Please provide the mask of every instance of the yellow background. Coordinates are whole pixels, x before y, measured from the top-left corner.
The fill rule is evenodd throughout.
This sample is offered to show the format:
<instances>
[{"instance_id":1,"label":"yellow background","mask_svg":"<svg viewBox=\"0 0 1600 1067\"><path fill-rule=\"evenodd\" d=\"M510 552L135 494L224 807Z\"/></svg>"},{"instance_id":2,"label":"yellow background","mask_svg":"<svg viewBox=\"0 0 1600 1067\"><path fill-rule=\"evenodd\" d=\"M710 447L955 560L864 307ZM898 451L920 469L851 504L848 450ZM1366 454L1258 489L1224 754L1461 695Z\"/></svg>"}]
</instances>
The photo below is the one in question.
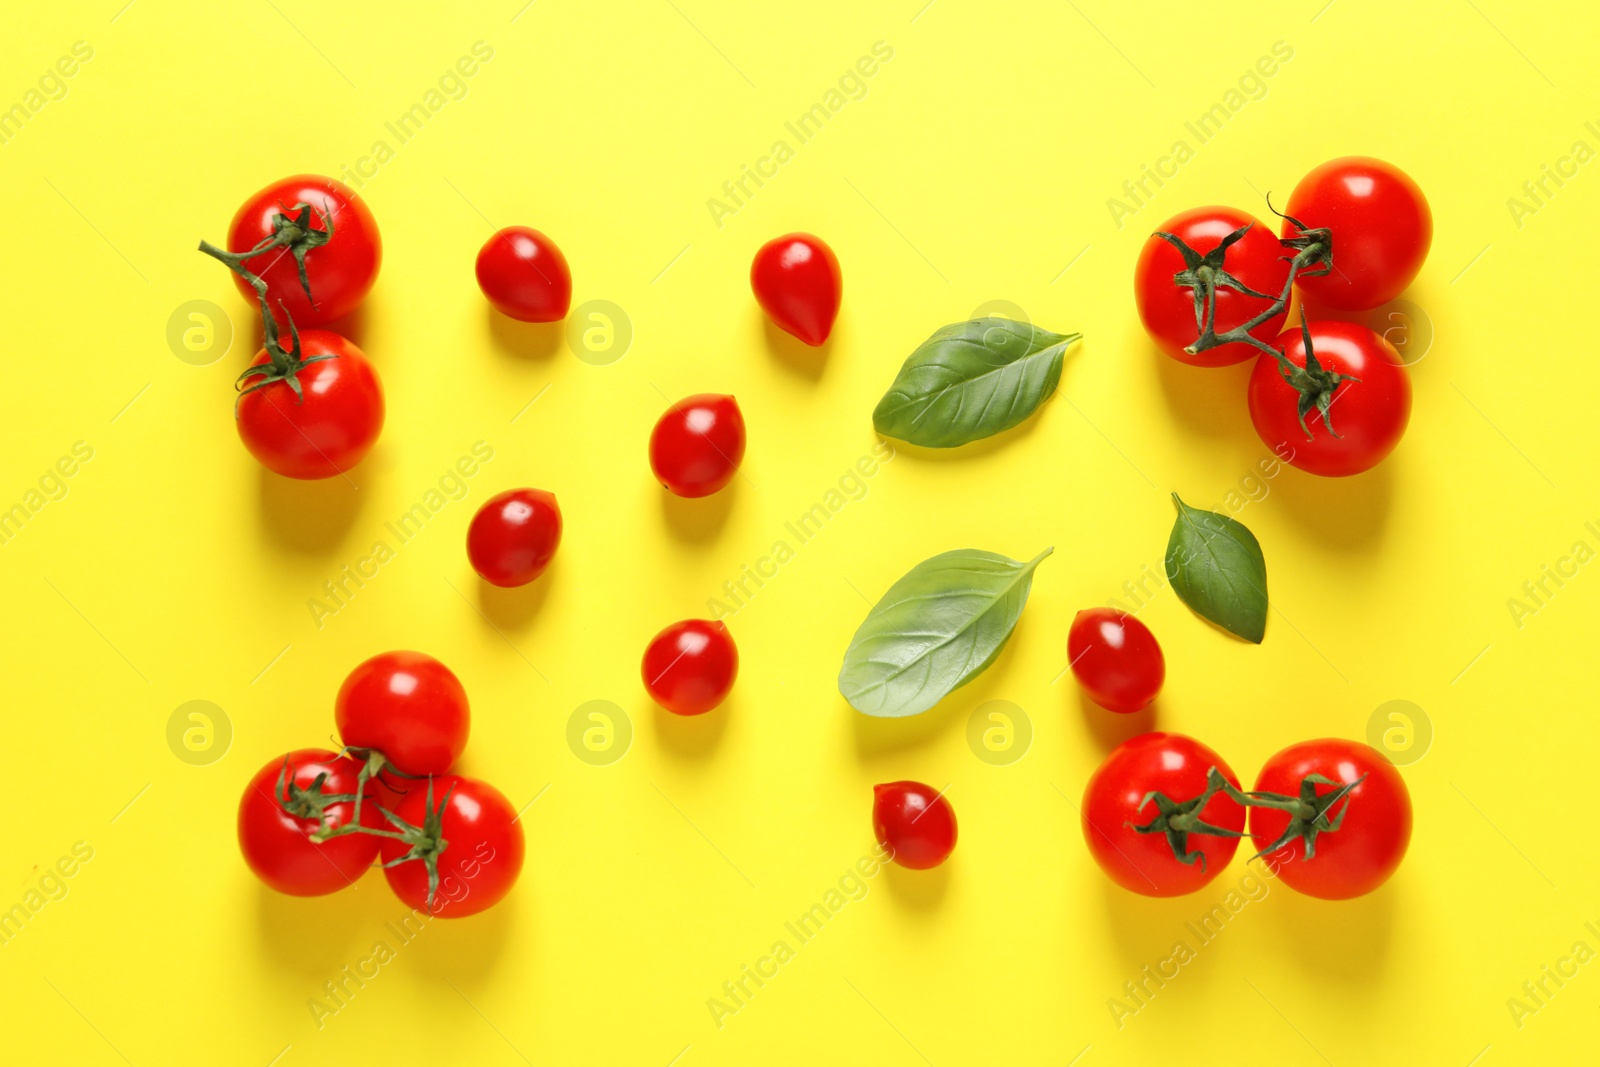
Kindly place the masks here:
<instances>
[{"instance_id":1,"label":"yellow background","mask_svg":"<svg viewBox=\"0 0 1600 1067\"><path fill-rule=\"evenodd\" d=\"M0 854L0 907L11 907L79 840L94 855L0 952L8 1060L84 1063L825 1063L1516 1063L1574 1062L1592 1055L1600 966L1587 965L1519 1028L1506 1004L1600 920L1591 829L1598 578L1584 568L1519 629L1506 602L1581 540L1600 547L1588 311L1600 174L1590 162L1519 226L1506 203L1600 121L1592 8L1479 0L1218 5L815 3L779 7L719 0L399 6L101 0L13 7L0 48L0 103L16 102L79 39L95 53L1 150L6 377L0 393L0 504L16 503L77 440L95 454L1 551L8 824ZM1370 474L1334 483L1287 470L1238 514L1265 546L1274 610L1260 648L1226 638L1161 590L1144 612L1169 659L1157 713L1113 722L1061 675L1069 619L1160 563L1173 513L1168 492L1215 507L1264 454L1242 403L1247 367L1195 372L1156 355L1139 330L1128 279L1143 236L1181 208L1222 201L1259 213L1317 162L1356 151L1396 161L1427 190L1437 222L1432 254L1409 295L1437 337L1416 367L1413 424L1394 457ZM527 808L528 865L511 899L478 919L433 923L319 1029L307 1005L402 914L378 873L328 899L283 899L255 884L233 842L235 803L249 775L287 749L328 742L335 688L357 660L393 646L423 649L450 663L471 693L475 726L463 765ZM1075 811L1086 777L1116 740L1154 723L1201 737L1248 780L1274 750L1311 736L1365 737L1374 709L1395 698L1418 704L1435 737L1405 772L1417 813L1411 853L1389 886L1350 904L1316 903L1274 883L1120 1030L1106 1005L1247 874L1241 858L1197 896L1152 902L1111 887L1084 850ZM381 138L397 150L362 188L386 243L378 286L349 331L379 368L390 408L380 445L346 482L286 484L252 462L230 424L230 382L253 346L253 312L195 242L221 239L239 201L276 177L353 165ZM898 455L729 622L744 661L734 697L702 720L674 720L647 701L636 663L651 633L705 606L876 443L868 413L907 353L932 330L999 298L1053 330L1082 330L1054 400L1023 431L953 456ZM836 694L836 667L868 604L918 559L966 545L1026 558L1053 544L1011 645L983 677L916 721L866 721ZM720 1030L706 1005L871 847L870 785L907 776L950 788L962 840L942 870L881 873ZM626 309L636 336L619 363L582 363L555 328L518 328L488 313L471 266L493 223L544 229L570 259L577 303L604 298ZM708 389L737 395L751 434L741 479L697 505L665 500L644 462L647 433L668 400ZM845 308L820 362L764 326L746 280L758 244L800 227L826 236L844 265ZM534 589L491 597L461 549L470 514L493 491L527 483L556 492L568 524L556 564ZM479 439L495 457L344 609L317 629L306 604ZM894 59L720 229L705 205L881 39ZM237 334L225 359L196 368L167 347L168 316L196 298L225 307ZM595 698L624 707L635 738L619 763L588 766L565 743L568 715ZM968 716L988 700L1013 701L1032 722L1032 749L1009 767L982 763L967 745ZM222 707L234 734L220 761L190 766L167 746L168 717L196 698ZM384 130L480 39L494 57L404 146ZM1281 39L1295 54L1207 145L1184 131ZM1106 202L1183 136L1196 155L1120 229Z\"/></svg>"}]
</instances>

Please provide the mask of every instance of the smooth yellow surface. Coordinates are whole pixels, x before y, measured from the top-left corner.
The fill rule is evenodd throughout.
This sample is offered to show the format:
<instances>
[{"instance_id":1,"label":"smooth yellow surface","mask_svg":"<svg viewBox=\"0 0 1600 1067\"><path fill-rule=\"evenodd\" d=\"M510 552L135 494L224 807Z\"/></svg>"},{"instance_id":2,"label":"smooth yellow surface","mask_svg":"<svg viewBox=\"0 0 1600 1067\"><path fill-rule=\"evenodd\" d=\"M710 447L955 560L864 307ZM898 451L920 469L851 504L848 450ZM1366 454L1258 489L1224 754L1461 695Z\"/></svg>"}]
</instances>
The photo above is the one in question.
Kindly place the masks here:
<instances>
[{"instance_id":1,"label":"smooth yellow surface","mask_svg":"<svg viewBox=\"0 0 1600 1067\"><path fill-rule=\"evenodd\" d=\"M106 0L17 7L0 44L0 104L18 103L78 40L94 52L3 144L5 381L0 393L0 505L19 503L78 441L93 452L0 550L8 813L0 863L0 906L42 904L0 949L7 1062L736 1064L1573 1063L1592 1058L1597 998L1600 906L1591 820L1599 576L1562 558L1599 542L1590 283L1600 190L1600 89L1593 6L1300 0L1254 5L812 3L785 7L703 0L407 5ZM1396 161L1427 190L1437 222L1432 254L1408 296L1433 326L1407 439L1379 470L1338 483L1289 471L1251 482L1262 448L1244 412L1245 368L1192 371L1155 354L1138 327L1129 280L1143 236L1181 208L1222 201L1259 213L1321 160L1357 151ZM329 742L336 686L358 659L395 646L435 653L465 681L475 714L465 766L524 804L529 863L511 899L483 917L431 924L332 1013L310 1004L371 954L403 911L377 872L328 899L285 899L255 884L234 845L234 807L248 776L289 748ZM1432 750L1403 769L1417 809L1412 851L1390 885L1355 903L1320 904L1272 882L1203 946L1189 928L1247 876L1242 857L1195 897L1151 902L1110 886L1084 849L1075 811L1086 777L1116 740L1155 724L1205 739L1247 780L1280 746L1318 735L1365 737L1375 708L1412 700L1433 729ZM378 449L348 479L293 485L261 471L235 439L229 385L254 344L253 312L195 242L222 239L238 202L273 178L359 167L386 246L381 278L350 332L381 372L390 412ZM897 454L803 546L785 530L876 446L868 414L904 356L932 330L996 299L1087 339L1068 356L1059 394L1024 430L951 457ZM917 560L964 545L1028 557L1053 544L1013 641L985 676L916 721L869 722L836 694L839 658L868 605ZM1160 570L1175 491L1213 508L1234 491L1267 556L1274 610L1259 648L1200 623L1158 582L1143 614L1164 645L1170 674L1156 714L1116 720L1081 701L1063 653L1071 615ZM576 302L611 300L632 320L632 349L610 366L579 361L558 328L521 328L491 314L473 282L472 259L492 224L541 227L571 260ZM658 627L697 614L783 539L795 552L730 621L743 661L733 699L701 720L676 720L650 705L636 664ZM871 849L870 785L907 776L949 788L962 840L942 870L880 872L806 944L785 930ZM648 430L668 401L700 390L735 393L751 430L742 476L725 494L693 505L665 498L644 462ZM821 358L764 326L746 280L755 247L792 228L824 234L844 264L845 308ZM462 552L466 522L488 494L520 484L554 490L567 520L558 560L535 588L502 596L479 584ZM480 440L494 458L320 628L308 605ZM225 359L196 368L167 347L168 316L191 299L222 305L237 335ZM592 767L567 748L567 718L590 699L625 708L634 741L620 762ZM1023 708L1034 736L1021 761L993 767L968 748L969 716L991 699ZM192 766L167 745L168 718L191 699L223 708L234 737L221 760ZM481 40L493 53L408 142L387 129ZM807 143L786 130L881 40L893 52ZM1186 130L1281 40L1293 51L1204 145ZM719 1027L707 1003L783 939L795 956ZM1194 153L1119 229L1107 204L1181 139ZM1184 940L1196 957L1121 1026L1109 1003ZM793 156L719 223L706 203L781 141ZM1548 567L1574 574L1520 620L1507 604ZM46 898L29 896L78 842L93 855Z\"/></svg>"}]
</instances>

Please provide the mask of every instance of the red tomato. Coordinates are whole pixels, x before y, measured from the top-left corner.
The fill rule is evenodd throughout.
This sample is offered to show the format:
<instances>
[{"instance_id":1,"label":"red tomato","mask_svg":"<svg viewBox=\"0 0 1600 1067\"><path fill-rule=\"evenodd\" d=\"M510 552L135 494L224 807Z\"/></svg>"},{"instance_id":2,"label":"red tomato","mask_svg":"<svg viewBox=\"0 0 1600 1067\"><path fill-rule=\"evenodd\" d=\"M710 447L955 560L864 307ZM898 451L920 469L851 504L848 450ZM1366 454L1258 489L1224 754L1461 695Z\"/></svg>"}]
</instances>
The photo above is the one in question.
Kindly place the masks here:
<instances>
[{"instance_id":1,"label":"red tomato","mask_svg":"<svg viewBox=\"0 0 1600 1067\"><path fill-rule=\"evenodd\" d=\"M1326 229L1331 237L1332 268L1325 275L1298 275L1296 284L1313 300L1339 310L1366 310L1385 304L1402 293L1418 274L1431 245L1432 219L1428 202L1414 180L1393 165L1370 157L1350 156L1326 162L1303 177L1289 198L1282 232L1285 238L1299 234L1301 225L1308 230Z\"/></svg>"},{"instance_id":2,"label":"red tomato","mask_svg":"<svg viewBox=\"0 0 1600 1067\"><path fill-rule=\"evenodd\" d=\"M1164 680L1164 658L1156 638L1141 621L1131 615L1109 608L1095 608L1078 612L1072 624L1068 639L1069 662L1076 678L1096 704L1118 714L1136 712L1149 704L1159 692Z\"/></svg>"},{"instance_id":3,"label":"red tomato","mask_svg":"<svg viewBox=\"0 0 1600 1067\"><path fill-rule=\"evenodd\" d=\"M1160 230L1179 239L1200 257L1216 261L1234 282L1265 296L1253 296L1226 282L1215 287L1213 332L1219 334L1240 327L1272 306L1284 289L1289 272L1283 249L1269 227L1248 214L1231 208L1214 206L1188 210L1169 220ZM1197 279L1191 274L1182 285L1174 277L1191 269L1182 252L1167 241L1152 234L1143 247L1135 271L1135 296L1141 320L1148 334L1165 354L1191 365L1213 367L1239 363L1260 353L1246 342L1233 342L1193 354L1183 351L1201 335L1196 306ZM1278 314L1251 331L1252 335L1269 344L1282 327L1286 312ZM1251 229L1220 255L1215 254L1224 238L1247 224Z\"/></svg>"},{"instance_id":4,"label":"red tomato","mask_svg":"<svg viewBox=\"0 0 1600 1067\"><path fill-rule=\"evenodd\" d=\"M467 541L468 557L475 571L485 580L497 586L512 587L524 585L539 577L549 564L560 542L563 526L561 513L554 495L543 490L523 488L504 491L491 498L478 510L469 526Z\"/></svg>"},{"instance_id":5,"label":"red tomato","mask_svg":"<svg viewBox=\"0 0 1600 1067\"><path fill-rule=\"evenodd\" d=\"M262 252L243 261L245 268L267 282L268 302L276 317L284 308L300 327L316 327L341 318L353 311L373 286L381 263L381 241L375 220L362 199L349 187L334 179L312 175L297 175L271 184L248 199L233 218L228 235L228 251L238 254L264 244ZM257 292L237 274L234 281L248 301L256 302ZM302 228L300 205L310 206Z\"/></svg>"},{"instance_id":6,"label":"red tomato","mask_svg":"<svg viewBox=\"0 0 1600 1067\"><path fill-rule=\"evenodd\" d=\"M525 322L548 322L562 320L569 310L572 284L567 261L557 246L543 232L524 226L500 228L482 247L475 262L478 285L493 307L509 317Z\"/></svg>"},{"instance_id":7,"label":"red tomato","mask_svg":"<svg viewBox=\"0 0 1600 1067\"><path fill-rule=\"evenodd\" d=\"M641 673L646 688L655 701L669 711L682 715L698 715L717 707L726 699L736 679L738 668L737 648L725 625L719 621L685 620L666 627L651 640L642 658Z\"/></svg>"},{"instance_id":8,"label":"red tomato","mask_svg":"<svg viewBox=\"0 0 1600 1067\"><path fill-rule=\"evenodd\" d=\"M355 795L361 764L355 760L323 749L301 749L268 763L253 777L242 796L237 819L238 839L245 861L258 878L277 891L301 897L327 894L354 884L377 859L379 837L355 832L317 844L309 836L322 828L324 814L329 830L349 825L354 815L353 801L326 802L326 795ZM376 828L386 825L368 793L362 812L362 825ZM325 774L319 789L316 779Z\"/></svg>"},{"instance_id":9,"label":"red tomato","mask_svg":"<svg viewBox=\"0 0 1600 1067\"><path fill-rule=\"evenodd\" d=\"M255 389L251 387L267 377L243 379L236 414L237 428L244 445L259 462L278 474L299 479L321 479L349 471L367 455L382 429L386 409L378 377L364 354L347 339L326 330L307 330L299 333L299 358L307 362L292 374L299 386L299 395L288 380L280 378ZM273 363L268 347L260 350L250 367L269 367Z\"/></svg>"},{"instance_id":10,"label":"red tomato","mask_svg":"<svg viewBox=\"0 0 1600 1067\"><path fill-rule=\"evenodd\" d=\"M1220 783L1207 779L1213 767L1236 790L1239 782L1227 764L1210 748L1184 735L1154 732L1135 737L1114 749L1088 781L1081 810L1082 828L1091 853L1104 872L1125 889L1148 896L1174 896L1194 892L1214 879L1234 856L1245 821L1245 809L1219 789Z\"/></svg>"},{"instance_id":11,"label":"red tomato","mask_svg":"<svg viewBox=\"0 0 1600 1067\"><path fill-rule=\"evenodd\" d=\"M751 266L751 285L759 304L777 326L811 346L818 347L826 342L838 314L842 295L842 278L839 263L831 248L819 238L808 233L796 232L770 240L757 251Z\"/></svg>"},{"instance_id":12,"label":"red tomato","mask_svg":"<svg viewBox=\"0 0 1600 1067\"><path fill-rule=\"evenodd\" d=\"M414 909L426 909L437 917L454 918L478 913L501 901L516 883L524 862L525 841L515 810L505 796L487 782L459 775L446 775L410 785L395 814L416 831L406 840L382 838L381 850L387 881L400 900Z\"/></svg>"},{"instance_id":13,"label":"red tomato","mask_svg":"<svg viewBox=\"0 0 1600 1067\"><path fill-rule=\"evenodd\" d=\"M657 422L650 438L649 451L651 466L657 478L668 490L681 497L698 498L719 491L734 477L744 456L746 440L744 420L733 396L706 393L690 396L670 407Z\"/></svg>"},{"instance_id":14,"label":"red tomato","mask_svg":"<svg viewBox=\"0 0 1600 1067\"><path fill-rule=\"evenodd\" d=\"M956 845L958 830L953 808L940 792L923 783L906 780L874 786L873 827L878 841L890 852L892 860L901 866L917 870L933 868L944 862Z\"/></svg>"},{"instance_id":15,"label":"red tomato","mask_svg":"<svg viewBox=\"0 0 1600 1067\"><path fill-rule=\"evenodd\" d=\"M1259 776L1252 797L1261 792L1276 794L1286 802L1285 807L1251 806L1250 831L1255 844L1283 882L1295 890L1321 899L1347 899L1367 894L1385 882L1401 864L1412 832L1412 809L1408 791L1397 769L1383 754L1362 743L1337 739L1323 739L1292 745L1270 758Z\"/></svg>"},{"instance_id":16,"label":"red tomato","mask_svg":"<svg viewBox=\"0 0 1600 1067\"><path fill-rule=\"evenodd\" d=\"M419 776L447 773L465 747L470 725L468 698L459 680L444 664L430 656L414 651L393 651L376 655L357 666L344 681L336 698L336 724L342 742L349 748L376 751L401 774Z\"/></svg>"},{"instance_id":17,"label":"red tomato","mask_svg":"<svg viewBox=\"0 0 1600 1067\"><path fill-rule=\"evenodd\" d=\"M1309 325L1313 353L1326 382L1326 372L1347 376L1334 384L1331 392L1303 375L1299 389L1284 378L1279 360L1263 354L1250 375L1247 406L1261 441L1295 467L1324 476L1347 476L1365 471L1384 459L1398 444L1407 426L1412 404L1411 384L1392 344L1362 324L1320 319ZM1302 330L1285 330L1276 343L1296 370L1303 372L1308 364ZM1335 437L1316 403L1318 397L1327 396ZM1308 410L1301 416L1302 396L1310 395Z\"/></svg>"}]
</instances>

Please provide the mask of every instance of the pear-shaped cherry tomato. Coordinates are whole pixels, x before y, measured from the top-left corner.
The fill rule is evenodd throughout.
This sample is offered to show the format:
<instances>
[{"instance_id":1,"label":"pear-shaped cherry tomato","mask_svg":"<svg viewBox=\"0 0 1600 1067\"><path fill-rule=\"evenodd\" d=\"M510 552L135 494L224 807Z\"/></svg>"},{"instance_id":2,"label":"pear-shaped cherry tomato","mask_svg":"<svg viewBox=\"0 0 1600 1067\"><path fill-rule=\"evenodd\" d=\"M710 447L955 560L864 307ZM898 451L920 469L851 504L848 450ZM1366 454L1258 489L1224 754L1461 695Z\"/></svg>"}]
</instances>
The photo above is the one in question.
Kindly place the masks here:
<instances>
[{"instance_id":1,"label":"pear-shaped cherry tomato","mask_svg":"<svg viewBox=\"0 0 1600 1067\"><path fill-rule=\"evenodd\" d=\"M1068 642L1069 663L1076 678L1096 704L1118 714L1136 712L1148 705L1159 692L1164 680L1164 658L1158 642L1148 628L1137 618L1111 608L1095 608L1078 612L1070 628Z\"/></svg>"},{"instance_id":2,"label":"pear-shaped cherry tomato","mask_svg":"<svg viewBox=\"0 0 1600 1067\"><path fill-rule=\"evenodd\" d=\"M556 551L563 529L561 513L554 495L539 489L521 488L503 492L489 499L478 511L469 525L467 547L469 560L475 571L485 580L497 586L510 587L525 585L543 573Z\"/></svg>"},{"instance_id":3,"label":"pear-shaped cherry tomato","mask_svg":"<svg viewBox=\"0 0 1600 1067\"><path fill-rule=\"evenodd\" d=\"M796 232L773 239L758 249L751 268L751 286L761 307L777 326L811 346L818 347L825 343L837 317L842 295L842 276L837 258L826 243L810 233Z\"/></svg>"},{"instance_id":4,"label":"pear-shaped cherry tomato","mask_svg":"<svg viewBox=\"0 0 1600 1067\"><path fill-rule=\"evenodd\" d=\"M950 855L957 841L957 822L951 805L940 792L923 783L907 780L874 786L873 826L877 839L891 854L892 860L903 867L920 870L938 866Z\"/></svg>"},{"instance_id":5,"label":"pear-shaped cherry tomato","mask_svg":"<svg viewBox=\"0 0 1600 1067\"><path fill-rule=\"evenodd\" d=\"M725 487L737 471L745 450L745 425L739 407L732 396L715 394L696 394L674 404L657 422L649 442L650 463L657 478L668 490L681 497L695 498L709 495Z\"/></svg>"},{"instance_id":6,"label":"pear-shaped cherry tomato","mask_svg":"<svg viewBox=\"0 0 1600 1067\"><path fill-rule=\"evenodd\" d=\"M641 674L645 685L652 698L665 709L679 715L698 715L715 708L725 700L735 681L738 669L738 653L732 637L721 621L686 620L671 625L659 632L648 645L642 661Z\"/></svg>"},{"instance_id":7,"label":"pear-shaped cherry tomato","mask_svg":"<svg viewBox=\"0 0 1600 1067\"><path fill-rule=\"evenodd\" d=\"M482 247L476 260L476 278L485 296L496 309L510 317L525 322L549 322L563 320L569 309L572 285L567 261L553 241L540 231L524 226L500 228Z\"/></svg>"}]
</instances>

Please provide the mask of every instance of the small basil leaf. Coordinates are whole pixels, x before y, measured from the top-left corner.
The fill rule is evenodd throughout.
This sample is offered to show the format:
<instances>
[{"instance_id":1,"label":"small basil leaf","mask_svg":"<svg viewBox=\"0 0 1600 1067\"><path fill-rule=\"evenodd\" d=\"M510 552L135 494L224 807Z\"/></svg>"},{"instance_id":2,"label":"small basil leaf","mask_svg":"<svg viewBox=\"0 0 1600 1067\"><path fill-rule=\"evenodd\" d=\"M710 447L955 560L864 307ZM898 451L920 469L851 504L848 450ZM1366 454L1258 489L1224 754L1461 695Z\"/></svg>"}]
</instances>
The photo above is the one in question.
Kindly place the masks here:
<instances>
[{"instance_id":1,"label":"small basil leaf","mask_svg":"<svg viewBox=\"0 0 1600 1067\"><path fill-rule=\"evenodd\" d=\"M942 327L910 355L873 413L874 427L880 434L932 449L955 447L1002 432L1024 421L1054 392L1059 381L1065 349L1082 334L1057 334L1002 317L987 317Z\"/></svg>"},{"instance_id":2,"label":"small basil leaf","mask_svg":"<svg viewBox=\"0 0 1600 1067\"><path fill-rule=\"evenodd\" d=\"M900 717L921 713L986 669L1008 641L1029 594L1034 569L1053 549L1047 549L1029 562L1020 562L995 553L972 549L946 552L919 563L892 586L860 626L846 652L839 677L839 690L853 707L869 716Z\"/></svg>"},{"instance_id":3,"label":"small basil leaf","mask_svg":"<svg viewBox=\"0 0 1600 1067\"><path fill-rule=\"evenodd\" d=\"M1265 562L1260 546L1254 535L1242 524L1222 514L1189 507L1174 493L1178 514L1170 535L1165 561L1167 577L1180 598L1196 613L1238 636L1259 645L1263 639L1268 605Z\"/></svg>"}]
</instances>

